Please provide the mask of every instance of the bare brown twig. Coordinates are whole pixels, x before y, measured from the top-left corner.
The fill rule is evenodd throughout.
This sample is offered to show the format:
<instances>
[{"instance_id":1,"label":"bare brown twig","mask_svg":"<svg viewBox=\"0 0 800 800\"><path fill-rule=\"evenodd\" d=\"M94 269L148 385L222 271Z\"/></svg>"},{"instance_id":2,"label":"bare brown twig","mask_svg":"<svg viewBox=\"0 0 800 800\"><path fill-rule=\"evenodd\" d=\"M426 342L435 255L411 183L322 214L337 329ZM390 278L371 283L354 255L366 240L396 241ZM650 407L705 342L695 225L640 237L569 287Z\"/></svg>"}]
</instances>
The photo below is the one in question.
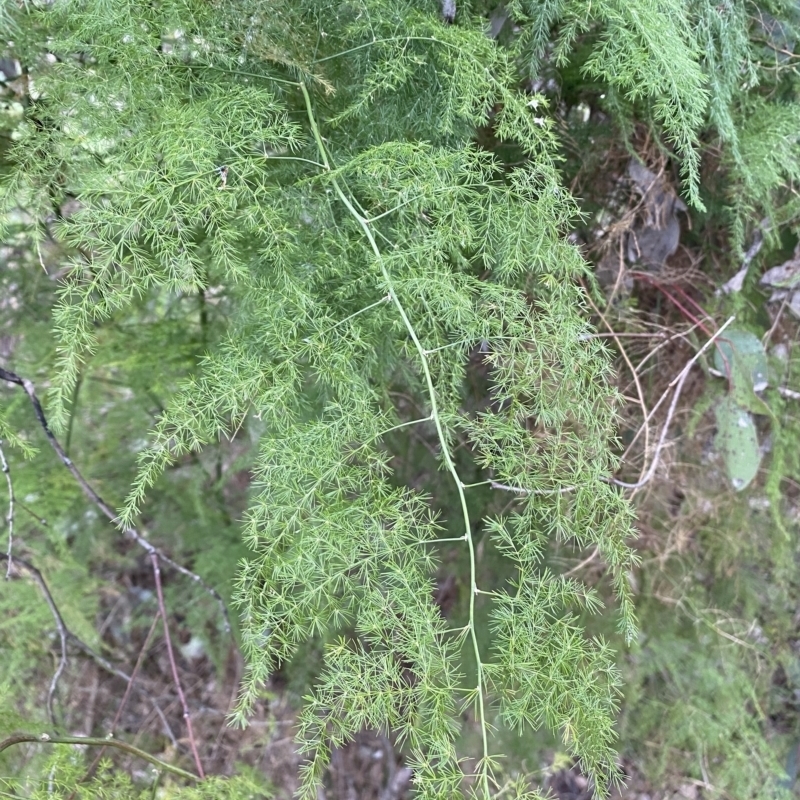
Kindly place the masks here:
<instances>
[{"instance_id":1,"label":"bare brown twig","mask_svg":"<svg viewBox=\"0 0 800 800\"><path fill-rule=\"evenodd\" d=\"M15 570L21 566L25 568L39 587L56 624L61 642L61 657L58 670L53 676L48 693L48 711L51 721L55 725L52 707L52 701L60 678L67 663L66 644L70 643L94 661L108 673L125 681L130 689L132 682L132 677L116 667L72 632L64 621L47 583L40 571L28 561L19 557L14 557L14 564ZM154 699L147 697L159 717L171 742L175 744L176 740L162 711ZM8 556L0 553L0 560L8 560Z\"/></svg>"},{"instance_id":2,"label":"bare brown twig","mask_svg":"<svg viewBox=\"0 0 800 800\"><path fill-rule=\"evenodd\" d=\"M649 351L636 368L637 373L641 375L643 365L663 347L676 339L681 338L688 341L688 335L698 327L694 325L684 332L679 332L672 335L668 339ZM620 463L625 463L627 457L633 448L645 428L645 423L643 422L629 443L619 459ZM649 422L655 415L667 397L672 383L651 409L647 418L646 422Z\"/></svg>"},{"instance_id":3,"label":"bare brown twig","mask_svg":"<svg viewBox=\"0 0 800 800\"><path fill-rule=\"evenodd\" d=\"M638 403L642 410L644 421L644 428L645 442L644 446L646 458L649 451L650 435L650 431L648 422L649 416L645 400L644 393L639 376L620 339L608 321L605 315L592 300L589 292L585 291L586 298L591 305L613 337L622 356L630 371L636 387L638 398ZM640 480L644 477L644 465L640 476Z\"/></svg>"},{"instance_id":4,"label":"bare brown twig","mask_svg":"<svg viewBox=\"0 0 800 800\"><path fill-rule=\"evenodd\" d=\"M10 578L12 567L13 535L15 496L8 463L0 439L0 467L6 478L9 499L8 512L6 519L8 530L7 557L7 561L6 580Z\"/></svg>"},{"instance_id":5,"label":"bare brown twig","mask_svg":"<svg viewBox=\"0 0 800 800\"><path fill-rule=\"evenodd\" d=\"M124 531L148 552L151 560L157 592L160 616L162 620L169 659L177 692L181 703L191 749L200 778L205 776L198 752L187 702L182 689L169 633L168 619L163 598L159 558L201 584L218 599L222 606L228 628L227 610L215 590L204 583L201 578L164 555L136 530L129 527ZM65 452L50 429L32 383L0 367L0 378L23 387L32 404L37 418L54 450L88 497L114 524L118 524L118 517L86 480ZM44 580L38 570L25 562L21 562L30 570L41 589L55 619L61 642L61 659L51 682L47 698L48 713L52 723L56 725L52 702L59 680L67 664L67 628ZM128 678L129 688L133 681ZM10 555L4 557L10 561ZM3 457L3 464L7 466Z\"/></svg>"},{"instance_id":6,"label":"bare brown twig","mask_svg":"<svg viewBox=\"0 0 800 800\"><path fill-rule=\"evenodd\" d=\"M156 627L161 618L160 611L155 616L138 656L135 666L129 680L124 694L110 727L109 736L114 734L123 712L126 706L135 682L143 662ZM105 747L102 747L83 777L81 783L85 782L88 778L92 776L105 752Z\"/></svg>"},{"instance_id":7,"label":"bare brown twig","mask_svg":"<svg viewBox=\"0 0 800 800\"><path fill-rule=\"evenodd\" d=\"M52 447L61 461L68 469L85 494L112 523L120 527L119 518L113 510L97 493L66 454L61 445L50 429L46 418L32 382L0 367L0 379L22 387L32 404L36 417ZM226 632L231 630L229 614L223 599L215 589L209 585L198 575L170 558L133 527L127 526L122 528L124 534L133 540L151 556L155 555L166 564L198 584L217 601L222 613Z\"/></svg>"},{"instance_id":8,"label":"bare brown twig","mask_svg":"<svg viewBox=\"0 0 800 800\"><path fill-rule=\"evenodd\" d=\"M58 683L67 665L68 658L67 653L67 642L70 638L77 640L68 629L48 587L40 571L30 563L20 558L14 558L15 567L17 563L27 569L39 587L49 608L55 622L60 642L60 656L58 665L49 685L46 704L49 719L55 728L56 724L53 702ZM0 559L5 559L8 564L7 579L12 571L11 556L7 554L0 554Z\"/></svg>"},{"instance_id":9,"label":"bare brown twig","mask_svg":"<svg viewBox=\"0 0 800 800\"><path fill-rule=\"evenodd\" d=\"M641 360L636 368L636 372L641 375L644 365L658 352L663 348L676 339L686 339L699 325L694 324L685 331L677 332L671 335L655 347L648 351L644 358Z\"/></svg>"},{"instance_id":10,"label":"bare brown twig","mask_svg":"<svg viewBox=\"0 0 800 800\"><path fill-rule=\"evenodd\" d=\"M662 399L673 386L674 388L673 397L667 412L667 416L662 428L650 466L645 474L635 483L626 483L615 478L611 479L612 484L623 488L636 490L648 483L655 473L671 422L684 384L693 366L706 350L713 345L726 328L734 321L735 317L731 316L708 340L703 346L690 360L679 374L670 384ZM660 405L661 401L656 405Z\"/></svg>"},{"instance_id":11,"label":"bare brown twig","mask_svg":"<svg viewBox=\"0 0 800 800\"><path fill-rule=\"evenodd\" d=\"M762 347L767 348L772 336L779 324L784 311L788 304L791 294L789 291L785 295L777 312L774 320L769 330L764 335L762 338Z\"/></svg>"},{"instance_id":12,"label":"bare brown twig","mask_svg":"<svg viewBox=\"0 0 800 800\"><path fill-rule=\"evenodd\" d=\"M652 276L645 272L637 271L631 271L631 275L635 278L642 280L659 291L680 311L684 318L696 324L707 336L711 337L712 333L705 325L703 319L713 319L704 309L679 286L670 287L675 289L676 293L680 293L687 302L695 307L702 316L698 319L693 312L689 311L666 287Z\"/></svg>"},{"instance_id":13,"label":"bare brown twig","mask_svg":"<svg viewBox=\"0 0 800 800\"><path fill-rule=\"evenodd\" d=\"M599 545L594 547L593 552L589 556L567 571L561 577L567 577L580 571L584 567L589 565L596 557L600 551Z\"/></svg>"}]
</instances>

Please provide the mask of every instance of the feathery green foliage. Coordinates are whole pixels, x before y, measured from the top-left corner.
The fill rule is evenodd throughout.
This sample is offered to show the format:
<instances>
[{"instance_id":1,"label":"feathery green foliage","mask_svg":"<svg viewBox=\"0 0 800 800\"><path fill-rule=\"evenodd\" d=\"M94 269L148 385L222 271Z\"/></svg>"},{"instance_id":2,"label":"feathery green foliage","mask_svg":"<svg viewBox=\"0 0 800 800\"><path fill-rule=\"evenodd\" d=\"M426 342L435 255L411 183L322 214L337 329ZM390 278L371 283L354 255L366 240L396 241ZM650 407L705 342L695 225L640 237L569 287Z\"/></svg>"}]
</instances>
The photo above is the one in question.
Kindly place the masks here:
<instances>
[{"instance_id":1,"label":"feathery green foliage","mask_svg":"<svg viewBox=\"0 0 800 800\"><path fill-rule=\"evenodd\" d=\"M145 800L156 796L171 800L235 800L242 797L264 800L272 796L269 786L255 774L244 775L231 778L211 778L194 786L182 787L167 779L154 768L147 777L147 786L138 786L124 773L113 769L110 761L101 762L98 773L89 781L81 783L84 771L83 762L64 748L47 759L46 778L22 780L0 778L0 790L9 796L30 798L36 800L51 798L62 800L72 797L88 800Z\"/></svg>"},{"instance_id":2,"label":"feathery green foliage","mask_svg":"<svg viewBox=\"0 0 800 800\"><path fill-rule=\"evenodd\" d=\"M21 33L16 46L35 68L36 91L13 147L14 172L1 188L4 217L22 205L35 222L57 213L57 239L69 256L53 312L58 344L48 408L54 429L66 434L84 372L109 347L127 347L106 332L133 317L151 324L152 339L132 337L141 370L161 377L170 400L138 456L138 469L119 519L125 525L148 513L148 495L170 465L244 429L258 442L235 596L248 668L235 717L243 725L271 673L317 639L328 643L301 717L301 746L308 755L301 796L313 798L332 751L365 727L393 732L406 749L420 798L448 798L463 790L485 799L504 789L493 729L551 729L603 792L617 776L613 729L621 684L608 643L585 632L586 620L601 607L598 595L546 568L550 543L595 547L606 562L622 641L637 637L630 586L632 510L613 485L616 406L607 351L589 332L580 280L590 276L579 250L565 239L580 208L562 183L560 142L546 96L525 85L545 71L574 65L598 90L621 126L641 114L679 159L686 197L702 210L702 137L719 137L732 174L727 222L741 235L754 213L794 222L798 210L779 196L797 162L796 105L752 90L760 77L747 7L741 3L519 2L507 6L519 29L506 43L486 35L484 5L460 5L457 25L444 25L434 3L361 0L351 3L170 0L149 4L119 0L58 0L43 6L7 4ZM461 552L468 574L463 626L452 629L434 602L433 581L441 555ZM398 443L416 434L432 442L443 479L422 487L397 480ZM476 141L483 130L523 155L514 165ZM487 484L516 498L509 514L480 499ZM479 551L486 547L505 565L495 575L481 574ZM478 752L459 751L463 715L479 740ZM487 389L477 406L466 388L473 379Z\"/></svg>"}]
</instances>

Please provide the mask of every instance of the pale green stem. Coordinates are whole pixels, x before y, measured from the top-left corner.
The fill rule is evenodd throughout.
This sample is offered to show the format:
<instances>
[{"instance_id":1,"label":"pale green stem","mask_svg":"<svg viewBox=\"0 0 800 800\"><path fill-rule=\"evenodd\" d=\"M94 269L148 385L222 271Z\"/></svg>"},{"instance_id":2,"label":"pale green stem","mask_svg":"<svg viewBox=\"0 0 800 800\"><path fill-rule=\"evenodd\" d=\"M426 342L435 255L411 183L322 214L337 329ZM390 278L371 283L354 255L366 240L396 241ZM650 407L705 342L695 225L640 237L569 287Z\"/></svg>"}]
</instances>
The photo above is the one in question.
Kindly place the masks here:
<instances>
[{"instance_id":1,"label":"pale green stem","mask_svg":"<svg viewBox=\"0 0 800 800\"><path fill-rule=\"evenodd\" d=\"M308 163L318 167L324 170L324 165L319 163L319 162L301 157L289 156L273 156L261 153L261 154L265 159L274 161L279 160L294 161L299 162Z\"/></svg>"},{"instance_id":2,"label":"pale green stem","mask_svg":"<svg viewBox=\"0 0 800 800\"><path fill-rule=\"evenodd\" d=\"M451 542L462 542L467 540L465 536L458 536L460 537L455 537L432 539L422 539L417 542L417 544L431 544Z\"/></svg>"},{"instance_id":3,"label":"pale green stem","mask_svg":"<svg viewBox=\"0 0 800 800\"><path fill-rule=\"evenodd\" d=\"M405 201L397 205L392 208L373 217L365 218L368 224L371 224L382 219L407 206L425 197L425 195L420 194ZM441 194L443 190L439 189L432 194L436 195ZM465 186L471 187L475 186L472 184L466 184Z\"/></svg>"},{"instance_id":4,"label":"pale green stem","mask_svg":"<svg viewBox=\"0 0 800 800\"><path fill-rule=\"evenodd\" d=\"M384 218L420 199L424 196L423 195L419 195L404 202L384 212L366 220L369 225Z\"/></svg>"},{"instance_id":5,"label":"pale green stem","mask_svg":"<svg viewBox=\"0 0 800 800\"><path fill-rule=\"evenodd\" d=\"M341 188L336 178L331 177L331 182L338 197L362 229L374 254L392 299L420 358L431 405L431 416L435 425L446 467L455 482L460 501L465 527L465 536L469 551L470 569L469 629L476 663L477 677L476 691L479 724L481 731L483 755L479 779L486 799L490 798L488 767L488 732L485 710L483 664L478 643L475 621L475 598L479 592L476 583L476 558L470 518L463 485L452 459L439 412L435 389L425 350L408 315L395 290L392 278L385 265L367 219L357 211L353 204ZM314 115L309 93L305 85L301 85L309 120L320 156L327 170L332 168Z\"/></svg>"},{"instance_id":6,"label":"pale green stem","mask_svg":"<svg viewBox=\"0 0 800 800\"><path fill-rule=\"evenodd\" d=\"M402 41L408 42L415 41L427 41L443 45L448 47L455 48L451 43L433 37L411 36L397 36L373 40L354 47L310 62L310 64L317 64L343 56L372 46L376 44L397 42Z\"/></svg>"},{"instance_id":7,"label":"pale green stem","mask_svg":"<svg viewBox=\"0 0 800 800\"><path fill-rule=\"evenodd\" d=\"M433 419L430 415L426 417L412 420L400 423L379 433L367 440L364 444L367 444L375 439L382 437L396 430L413 425L429 422Z\"/></svg>"},{"instance_id":8,"label":"pale green stem","mask_svg":"<svg viewBox=\"0 0 800 800\"><path fill-rule=\"evenodd\" d=\"M470 628L469 624L461 627L455 628L446 629L440 632L443 635L447 635L455 633L462 635L468 632Z\"/></svg>"},{"instance_id":9,"label":"pale green stem","mask_svg":"<svg viewBox=\"0 0 800 800\"><path fill-rule=\"evenodd\" d=\"M197 782L201 779L196 775L163 761L152 755L128 743L110 738L105 738L74 736L65 736L53 734L15 734L0 742L0 752L14 745L23 743L60 744L106 747L116 748L142 759L165 771L170 772L185 779Z\"/></svg>"},{"instance_id":10,"label":"pale green stem","mask_svg":"<svg viewBox=\"0 0 800 800\"><path fill-rule=\"evenodd\" d=\"M338 321L328 329L328 331L332 330L354 318L380 305L389 301L390 297L388 295L383 297L371 304Z\"/></svg>"},{"instance_id":11,"label":"pale green stem","mask_svg":"<svg viewBox=\"0 0 800 800\"><path fill-rule=\"evenodd\" d=\"M469 341L465 340L462 341L454 342L434 348L428 349L425 351L427 356L431 354L448 349L469 344Z\"/></svg>"}]
</instances>

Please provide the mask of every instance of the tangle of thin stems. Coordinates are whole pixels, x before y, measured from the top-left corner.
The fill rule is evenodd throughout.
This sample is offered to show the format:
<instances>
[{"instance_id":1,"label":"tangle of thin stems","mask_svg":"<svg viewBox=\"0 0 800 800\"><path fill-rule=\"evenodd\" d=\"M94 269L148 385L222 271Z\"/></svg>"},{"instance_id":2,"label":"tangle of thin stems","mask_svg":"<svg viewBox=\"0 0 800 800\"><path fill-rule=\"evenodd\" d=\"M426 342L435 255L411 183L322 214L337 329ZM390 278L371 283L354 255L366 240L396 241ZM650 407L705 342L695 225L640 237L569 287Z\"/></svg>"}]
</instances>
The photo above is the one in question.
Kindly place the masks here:
<instances>
[{"instance_id":1,"label":"tangle of thin stems","mask_svg":"<svg viewBox=\"0 0 800 800\"><path fill-rule=\"evenodd\" d=\"M104 670L110 674L123 680L130 687L133 678L116 667L72 632L66 624L46 581L38 568L25 559L14 556L14 567L18 570L20 566L25 568L38 586L46 602L56 624L59 635L63 634L65 642L72 644L85 655L93 660ZM175 744L176 740L163 713L155 700L140 690L153 706L156 713L159 717L171 742ZM7 559L6 554L0 553L0 560Z\"/></svg>"},{"instance_id":2,"label":"tangle of thin stems","mask_svg":"<svg viewBox=\"0 0 800 800\"><path fill-rule=\"evenodd\" d=\"M200 778L205 777L197 749L190 716L185 697L180 683L169 634L168 623L161 584L159 558L202 585L216 598L221 605L228 631L230 627L226 608L218 593L204 582L201 577L170 559L132 527L126 527L125 532L150 554L157 590L160 614L164 627L166 643L177 692L181 702L191 749ZM59 457L92 502L114 523L118 523L118 517L86 480L65 452L50 429L32 382L0 367L0 379L22 386L33 406L37 419L42 427L49 442ZM66 628L48 589L44 594L55 618L61 641L61 659L51 682L47 698L48 713L54 726L55 722L52 701L59 680L67 663L67 637ZM40 585L44 584L39 573Z\"/></svg>"},{"instance_id":3,"label":"tangle of thin stems","mask_svg":"<svg viewBox=\"0 0 800 800\"><path fill-rule=\"evenodd\" d=\"M0 367L0 379L22 387L33 406L36 417L49 442L61 461L66 466L85 494L112 523L119 527L120 523L118 516L86 480L65 452L50 428L32 382ZM159 559L199 585L216 600L221 611L226 632L230 632L231 628L228 610L220 594L198 575L167 556L136 529L131 526L123 526L123 533L132 539L151 556L156 555Z\"/></svg>"},{"instance_id":4,"label":"tangle of thin stems","mask_svg":"<svg viewBox=\"0 0 800 800\"><path fill-rule=\"evenodd\" d=\"M694 325L684 332L674 334L667 340L657 346L644 357L637 367L637 373L641 374L642 366L659 350L670 342L677 338L681 338L686 339L689 334L698 327ZM628 455L638 440L644 428L644 421L633 437L620 457L620 462L624 463ZM666 390L651 409L647 421L651 420L665 400L671 387Z\"/></svg>"},{"instance_id":5,"label":"tangle of thin stems","mask_svg":"<svg viewBox=\"0 0 800 800\"><path fill-rule=\"evenodd\" d=\"M664 285L654 279L651 275L638 271L634 271L630 273L634 277L644 281L658 290L684 315L684 317L694 323L698 324L706 335L711 336L711 332L706 328L701 319L700 320L669 292ZM679 287L673 287L678 291L682 293L685 299L695 306L702 314L704 318L710 318L706 311L703 309Z\"/></svg>"},{"instance_id":6,"label":"tangle of thin stems","mask_svg":"<svg viewBox=\"0 0 800 800\"><path fill-rule=\"evenodd\" d=\"M655 473L660 459L660 455L684 384L693 366L705 351L714 344L716 340L729 325L735 320L735 316L731 316L709 339L698 352L694 355L675 379L670 384L662 399L674 385L673 397L668 409L667 416L661 431L651 463L645 475L635 483L629 483L621 481L615 478L611 479L612 484L623 488L636 490L646 485Z\"/></svg>"},{"instance_id":7,"label":"tangle of thin stems","mask_svg":"<svg viewBox=\"0 0 800 800\"><path fill-rule=\"evenodd\" d=\"M680 338L684 339L695 330L699 327L698 323L693 323L690 328L684 331L673 334L647 352L645 356L639 363L636 368L637 374L641 374L643 366L657 353L663 348L676 339Z\"/></svg>"},{"instance_id":8,"label":"tangle of thin stems","mask_svg":"<svg viewBox=\"0 0 800 800\"><path fill-rule=\"evenodd\" d=\"M598 315L614 339L620 352L630 371L635 384L638 397L638 401L643 413L645 442L644 446L645 456L649 453L650 443L650 430L648 422L649 415L641 382L637 373L619 337L614 330L603 313L593 301L589 292L585 290L585 295L588 301L594 310ZM643 463L639 479L640 482L644 476L645 466Z\"/></svg>"}]
</instances>

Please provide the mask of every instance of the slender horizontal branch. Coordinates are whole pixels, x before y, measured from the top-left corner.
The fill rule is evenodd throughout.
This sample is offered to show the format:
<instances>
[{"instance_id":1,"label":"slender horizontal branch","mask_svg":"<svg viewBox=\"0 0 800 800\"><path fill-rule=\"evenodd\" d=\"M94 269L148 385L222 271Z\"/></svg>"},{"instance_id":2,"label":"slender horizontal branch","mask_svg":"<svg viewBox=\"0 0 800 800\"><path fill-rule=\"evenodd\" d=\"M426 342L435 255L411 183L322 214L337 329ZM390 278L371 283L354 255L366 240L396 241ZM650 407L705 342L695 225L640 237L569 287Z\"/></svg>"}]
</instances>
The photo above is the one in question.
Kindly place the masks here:
<instances>
[{"instance_id":1,"label":"slender horizontal branch","mask_svg":"<svg viewBox=\"0 0 800 800\"><path fill-rule=\"evenodd\" d=\"M375 45L382 44L401 42L421 41L430 42L443 45L451 48L455 48L454 44L432 36L419 36L407 35L405 36L396 36L377 39L370 41L322 58L316 59L310 62L312 65L317 64L349 54Z\"/></svg>"},{"instance_id":2,"label":"slender horizontal branch","mask_svg":"<svg viewBox=\"0 0 800 800\"><path fill-rule=\"evenodd\" d=\"M44 734L39 735L22 733L13 735L0 742L0 753L14 745L26 743L49 744L65 744L87 746L109 747L117 749L146 761L163 770L192 781L196 782L200 780L196 775L163 761L152 755L130 744L110 738L67 736Z\"/></svg>"},{"instance_id":3,"label":"slender horizontal branch","mask_svg":"<svg viewBox=\"0 0 800 800\"><path fill-rule=\"evenodd\" d=\"M542 489L534 490L521 487L512 486L492 480L487 482L492 488L509 492L516 493L523 495L548 495L563 494L574 491L578 488L574 486L568 486L551 489Z\"/></svg>"}]
</instances>

